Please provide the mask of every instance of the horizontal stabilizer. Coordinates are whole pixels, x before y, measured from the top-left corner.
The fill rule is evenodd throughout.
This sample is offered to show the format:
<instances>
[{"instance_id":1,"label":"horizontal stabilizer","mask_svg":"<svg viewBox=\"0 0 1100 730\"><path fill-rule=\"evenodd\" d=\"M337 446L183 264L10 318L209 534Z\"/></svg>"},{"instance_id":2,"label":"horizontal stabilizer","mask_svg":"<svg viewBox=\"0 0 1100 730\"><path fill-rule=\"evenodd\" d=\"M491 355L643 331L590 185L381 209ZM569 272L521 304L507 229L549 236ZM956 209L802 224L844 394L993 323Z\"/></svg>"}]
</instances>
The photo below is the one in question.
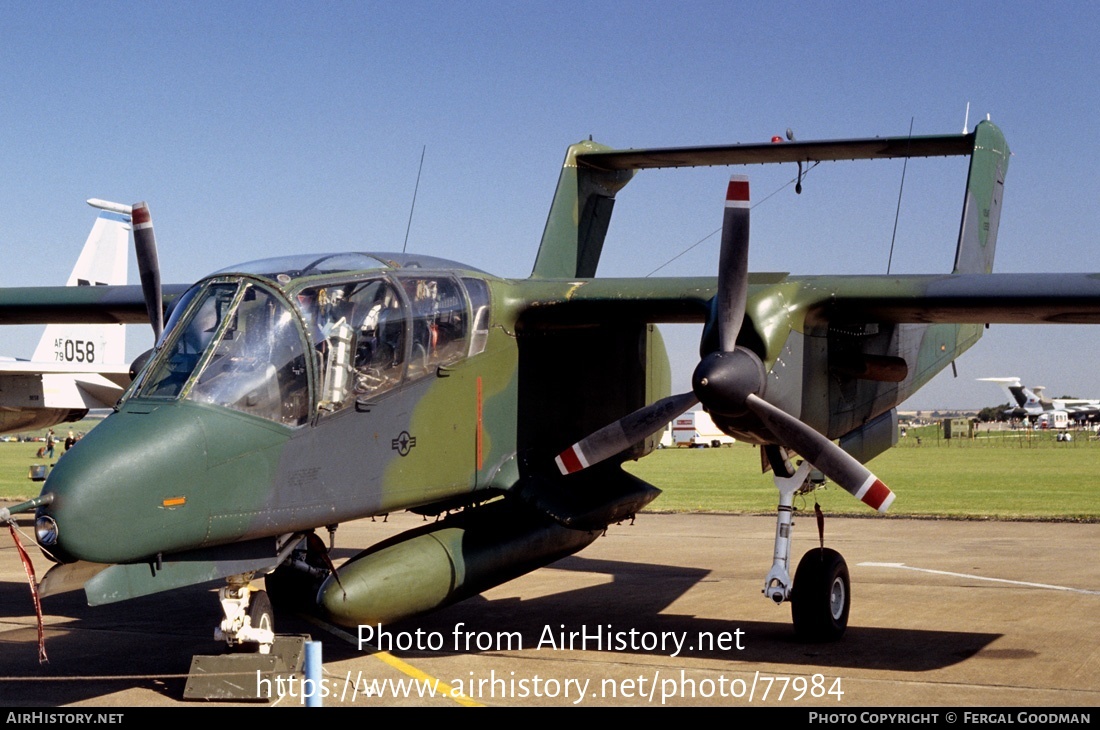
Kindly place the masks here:
<instances>
[{"instance_id":1,"label":"horizontal stabilizer","mask_svg":"<svg viewBox=\"0 0 1100 730\"><path fill-rule=\"evenodd\" d=\"M631 170L705 166L854 160L969 155L973 152L975 134L947 135L908 137L892 137L825 141L806 141L624 150L595 150L576 154L577 164L601 170Z\"/></svg>"}]
</instances>

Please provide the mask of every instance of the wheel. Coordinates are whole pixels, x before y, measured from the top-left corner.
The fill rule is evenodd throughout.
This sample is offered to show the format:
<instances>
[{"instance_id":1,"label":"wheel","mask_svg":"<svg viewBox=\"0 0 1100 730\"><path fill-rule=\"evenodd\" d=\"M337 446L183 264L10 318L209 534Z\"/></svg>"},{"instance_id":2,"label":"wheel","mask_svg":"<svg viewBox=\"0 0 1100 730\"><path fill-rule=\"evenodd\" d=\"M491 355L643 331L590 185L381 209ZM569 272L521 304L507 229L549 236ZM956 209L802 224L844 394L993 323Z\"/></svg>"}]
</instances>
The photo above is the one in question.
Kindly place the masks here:
<instances>
[{"instance_id":1,"label":"wheel","mask_svg":"<svg viewBox=\"0 0 1100 730\"><path fill-rule=\"evenodd\" d=\"M269 597L266 591L262 590L252 591L249 603L248 614L252 627L259 629L266 629L274 633L274 617L272 605Z\"/></svg>"},{"instance_id":2,"label":"wheel","mask_svg":"<svg viewBox=\"0 0 1100 730\"><path fill-rule=\"evenodd\" d=\"M252 591L249 604L248 613L253 628L267 629L274 632L274 619L272 605L267 592L263 590Z\"/></svg>"},{"instance_id":3,"label":"wheel","mask_svg":"<svg viewBox=\"0 0 1100 730\"><path fill-rule=\"evenodd\" d=\"M843 558L837 551L827 548L817 548L806 553L800 562L795 575L791 598L792 617L796 634L801 640L815 642L837 641L844 634L848 622L851 597L849 571Z\"/></svg>"}]
</instances>

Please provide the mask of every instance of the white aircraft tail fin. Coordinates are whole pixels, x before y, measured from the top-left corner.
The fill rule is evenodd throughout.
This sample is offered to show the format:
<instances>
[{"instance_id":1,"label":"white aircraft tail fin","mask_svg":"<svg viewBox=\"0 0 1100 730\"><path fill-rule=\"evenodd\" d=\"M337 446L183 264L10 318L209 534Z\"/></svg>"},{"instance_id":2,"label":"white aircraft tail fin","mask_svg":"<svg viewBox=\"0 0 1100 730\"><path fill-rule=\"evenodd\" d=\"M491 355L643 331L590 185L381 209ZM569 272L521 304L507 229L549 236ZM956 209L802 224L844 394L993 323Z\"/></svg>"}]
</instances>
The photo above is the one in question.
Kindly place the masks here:
<instances>
[{"instance_id":1,"label":"white aircraft tail fin","mask_svg":"<svg viewBox=\"0 0 1100 730\"><path fill-rule=\"evenodd\" d=\"M88 203L100 211L76 264L67 282L67 286L122 285L127 283L128 244L131 227L131 206L91 199ZM48 325L32 357L34 362L62 362L88 366L125 362L125 333L123 324L104 324L100 325Z\"/></svg>"},{"instance_id":2,"label":"white aircraft tail fin","mask_svg":"<svg viewBox=\"0 0 1100 730\"><path fill-rule=\"evenodd\" d=\"M979 378L978 380L986 382L990 382L998 384L1008 398L1008 403L1023 407L1026 403L1026 397L1023 393L1023 387L1020 378L1014 377L998 377L996 378Z\"/></svg>"},{"instance_id":3,"label":"white aircraft tail fin","mask_svg":"<svg viewBox=\"0 0 1100 730\"><path fill-rule=\"evenodd\" d=\"M1035 386L1031 388L1023 385L1021 379L1016 377L1006 378L981 378L977 380L998 384L1009 398L1009 403L1019 409L1019 413L1026 413L1030 415L1036 415L1043 411L1050 411L1054 404L1042 397L1043 386Z\"/></svg>"}]
</instances>

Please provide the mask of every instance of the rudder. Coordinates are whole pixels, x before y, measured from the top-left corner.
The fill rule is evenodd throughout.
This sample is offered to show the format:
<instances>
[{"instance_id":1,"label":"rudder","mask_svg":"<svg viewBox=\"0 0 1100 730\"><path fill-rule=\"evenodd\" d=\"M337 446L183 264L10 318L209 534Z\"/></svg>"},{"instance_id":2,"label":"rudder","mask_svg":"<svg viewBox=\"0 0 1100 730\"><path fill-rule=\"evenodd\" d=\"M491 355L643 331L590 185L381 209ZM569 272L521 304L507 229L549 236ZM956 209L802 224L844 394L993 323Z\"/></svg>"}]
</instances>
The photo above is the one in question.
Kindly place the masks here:
<instances>
[{"instance_id":1,"label":"rudder","mask_svg":"<svg viewBox=\"0 0 1100 730\"><path fill-rule=\"evenodd\" d=\"M968 176L956 256L953 273L990 273L992 269L1010 150L1001 130L989 121L982 121L974 130L974 144Z\"/></svg>"}]
</instances>

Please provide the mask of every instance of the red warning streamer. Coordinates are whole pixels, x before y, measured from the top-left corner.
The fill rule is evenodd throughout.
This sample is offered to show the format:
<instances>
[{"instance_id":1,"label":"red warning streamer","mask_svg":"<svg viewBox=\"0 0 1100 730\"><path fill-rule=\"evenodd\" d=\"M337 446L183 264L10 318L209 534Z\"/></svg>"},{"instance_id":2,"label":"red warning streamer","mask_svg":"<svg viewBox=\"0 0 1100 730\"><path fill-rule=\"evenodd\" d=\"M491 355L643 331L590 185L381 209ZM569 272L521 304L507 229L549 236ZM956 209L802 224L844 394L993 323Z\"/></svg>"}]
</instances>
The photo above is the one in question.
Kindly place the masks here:
<instances>
[{"instance_id":1,"label":"red warning streamer","mask_svg":"<svg viewBox=\"0 0 1100 730\"><path fill-rule=\"evenodd\" d=\"M9 529L27 575L35 608L37 621L39 660L40 664L48 664L48 658L45 650L43 617L35 572L32 563L19 538L14 522L9 522Z\"/></svg>"}]
</instances>

